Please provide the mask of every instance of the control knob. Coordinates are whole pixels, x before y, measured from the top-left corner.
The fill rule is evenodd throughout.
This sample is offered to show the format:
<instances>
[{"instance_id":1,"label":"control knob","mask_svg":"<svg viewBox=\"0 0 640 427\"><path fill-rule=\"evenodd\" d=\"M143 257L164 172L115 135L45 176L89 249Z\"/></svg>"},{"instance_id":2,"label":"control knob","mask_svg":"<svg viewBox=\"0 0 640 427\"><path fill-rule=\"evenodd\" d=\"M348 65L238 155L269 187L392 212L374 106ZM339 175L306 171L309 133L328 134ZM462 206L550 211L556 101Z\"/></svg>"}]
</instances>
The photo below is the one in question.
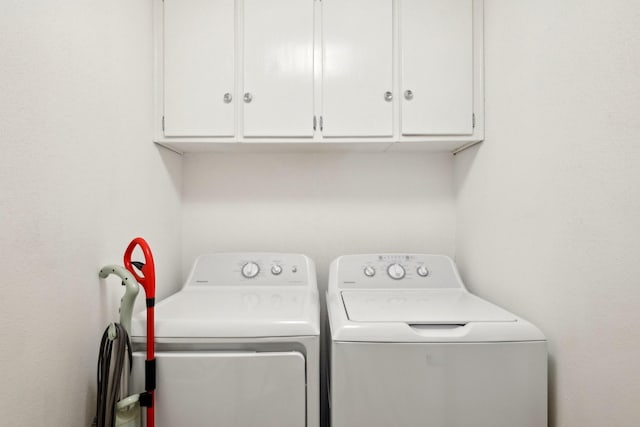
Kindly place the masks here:
<instances>
[{"instance_id":1,"label":"control knob","mask_svg":"<svg viewBox=\"0 0 640 427\"><path fill-rule=\"evenodd\" d=\"M420 265L416 270L418 275L422 277L424 277L428 276L429 272L427 268L423 265Z\"/></svg>"},{"instance_id":2,"label":"control knob","mask_svg":"<svg viewBox=\"0 0 640 427\"><path fill-rule=\"evenodd\" d=\"M260 269L259 265L254 262L246 262L248 263L244 264L241 270L242 275L246 278L253 278L257 276L260 271Z\"/></svg>"},{"instance_id":3,"label":"control knob","mask_svg":"<svg viewBox=\"0 0 640 427\"><path fill-rule=\"evenodd\" d=\"M405 277L405 273L406 273L404 268L403 266L397 263L395 263L388 266L387 271L389 277L395 280L399 280Z\"/></svg>"},{"instance_id":4,"label":"control knob","mask_svg":"<svg viewBox=\"0 0 640 427\"><path fill-rule=\"evenodd\" d=\"M372 277L374 276L376 272L375 268L370 266L366 266L363 271L366 277Z\"/></svg>"}]
</instances>

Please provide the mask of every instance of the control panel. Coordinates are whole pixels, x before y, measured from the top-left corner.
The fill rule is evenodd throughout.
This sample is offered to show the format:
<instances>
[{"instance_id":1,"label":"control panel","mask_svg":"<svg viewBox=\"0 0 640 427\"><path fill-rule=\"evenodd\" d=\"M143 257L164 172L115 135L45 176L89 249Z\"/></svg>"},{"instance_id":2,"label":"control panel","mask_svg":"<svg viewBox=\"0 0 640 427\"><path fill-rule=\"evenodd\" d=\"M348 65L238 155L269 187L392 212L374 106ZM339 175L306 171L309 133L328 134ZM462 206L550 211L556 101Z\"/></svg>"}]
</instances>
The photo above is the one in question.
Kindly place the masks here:
<instances>
[{"instance_id":1,"label":"control panel","mask_svg":"<svg viewBox=\"0 0 640 427\"><path fill-rule=\"evenodd\" d=\"M297 254L261 253L233 253L229 254L208 254L197 257L185 286L245 286L291 285L306 286L316 286L315 269L313 262L306 256Z\"/></svg>"},{"instance_id":2,"label":"control panel","mask_svg":"<svg viewBox=\"0 0 640 427\"><path fill-rule=\"evenodd\" d=\"M427 288L464 288L458 274L454 263L448 256L440 255L403 254L371 254L367 255L349 255L340 257L332 264L330 276L335 283L330 283L330 287L334 285L343 289L375 289L408 288L422 289Z\"/></svg>"}]
</instances>

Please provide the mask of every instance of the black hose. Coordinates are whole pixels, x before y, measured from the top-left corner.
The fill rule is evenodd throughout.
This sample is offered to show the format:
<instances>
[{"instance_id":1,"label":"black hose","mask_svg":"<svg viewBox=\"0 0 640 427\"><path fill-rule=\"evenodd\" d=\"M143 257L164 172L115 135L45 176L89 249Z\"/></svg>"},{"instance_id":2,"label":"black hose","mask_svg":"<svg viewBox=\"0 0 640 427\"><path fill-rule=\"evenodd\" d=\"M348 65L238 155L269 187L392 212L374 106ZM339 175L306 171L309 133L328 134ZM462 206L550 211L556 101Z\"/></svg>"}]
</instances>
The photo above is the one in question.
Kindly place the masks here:
<instances>
[{"instance_id":1,"label":"black hose","mask_svg":"<svg viewBox=\"0 0 640 427\"><path fill-rule=\"evenodd\" d=\"M93 424L98 427L115 427L115 410L117 401L126 396L119 396L120 382L121 380L125 357L128 353L129 366L132 366L132 354L130 340L125 328L120 323L115 323L116 335L114 340L109 339L109 326L104 332L101 340L97 370L97 393L96 416ZM112 359L115 344L115 359Z\"/></svg>"}]
</instances>

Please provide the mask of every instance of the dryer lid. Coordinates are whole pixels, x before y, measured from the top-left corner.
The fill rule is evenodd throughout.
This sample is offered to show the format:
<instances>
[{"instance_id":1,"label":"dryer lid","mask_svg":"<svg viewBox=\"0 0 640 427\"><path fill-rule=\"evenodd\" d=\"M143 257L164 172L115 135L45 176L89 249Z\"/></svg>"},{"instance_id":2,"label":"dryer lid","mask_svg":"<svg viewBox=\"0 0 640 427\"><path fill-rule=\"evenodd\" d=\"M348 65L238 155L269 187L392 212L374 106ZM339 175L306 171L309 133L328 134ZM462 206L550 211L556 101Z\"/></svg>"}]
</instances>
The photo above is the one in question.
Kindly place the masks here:
<instances>
[{"instance_id":1,"label":"dryer lid","mask_svg":"<svg viewBox=\"0 0 640 427\"><path fill-rule=\"evenodd\" d=\"M378 291L348 290L341 293L346 312L349 320L357 322L401 322L409 324L464 324L472 322L516 322L516 317L509 312L463 290L382 290Z\"/></svg>"},{"instance_id":2,"label":"dryer lid","mask_svg":"<svg viewBox=\"0 0 640 427\"><path fill-rule=\"evenodd\" d=\"M156 338L234 338L257 337L306 336L319 334L319 309L317 292L314 288L268 287L205 287L192 286L182 290L158 303L155 309L155 330ZM143 338L146 334L146 313L142 312L133 317L131 336Z\"/></svg>"}]
</instances>

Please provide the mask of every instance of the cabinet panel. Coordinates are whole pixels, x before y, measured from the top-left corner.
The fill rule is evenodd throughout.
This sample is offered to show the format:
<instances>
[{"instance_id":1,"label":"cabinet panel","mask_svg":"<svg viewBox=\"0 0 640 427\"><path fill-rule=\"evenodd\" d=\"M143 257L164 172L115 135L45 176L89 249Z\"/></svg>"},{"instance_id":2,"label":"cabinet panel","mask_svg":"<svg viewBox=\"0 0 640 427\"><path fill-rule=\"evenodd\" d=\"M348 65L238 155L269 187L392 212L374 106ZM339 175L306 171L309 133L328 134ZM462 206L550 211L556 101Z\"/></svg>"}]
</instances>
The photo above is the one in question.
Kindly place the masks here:
<instances>
[{"instance_id":1,"label":"cabinet panel","mask_svg":"<svg viewBox=\"0 0 640 427\"><path fill-rule=\"evenodd\" d=\"M300 352L167 351L156 352L157 374L157 388L162 391L156 394L156 425L161 427L244 426L279 427L300 427L306 425L305 402L305 358ZM132 390L144 390L145 352L133 352Z\"/></svg>"},{"instance_id":2,"label":"cabinet panel","mask_svg":"<svg viewBox=\"0 0 640 427\"><path fill-rule=\"evenodd\" d=\"M244 136L255 137L313 137L314 77L313 61L314 37L314 0L244 0L244 82L243 119Z\"/></svg>"},{"instance_id":3,"label":"cabinet panel","mask_svg":"<svg viewBox=\"0 0 640 427\"><path fill-rule=\"evenodd\" d=\"M234 95L235 68L234 43L235 20L233 0L164 0L164 136L234 136L234 100L225 99L225 94Z\"/></svg>"},{"instance_id":4,"label":"cabinet panel","mask_svg":"<svg viewBox=\"0 0 640 427\"><path fill-rule=\"evenodd\" d=\"M323 0L322 5L323 33L322 54L323 60L322 97L323 137L336 137L393 136L393 101L385 98L385 93L393 91L393 7L392 0Z\"/></svg>"},{"instance_id":5,"label":"cabinet panel","mask_svg":"<svg viewBox=\"0 0 640 427\"><path fill-rule=\"evenodd\" d=\"M472 117L473 111L473 0L401 0L400 25L402 109L401 120L402 135L469 135L473 133Z\"/></svg>"}]
</instances>

